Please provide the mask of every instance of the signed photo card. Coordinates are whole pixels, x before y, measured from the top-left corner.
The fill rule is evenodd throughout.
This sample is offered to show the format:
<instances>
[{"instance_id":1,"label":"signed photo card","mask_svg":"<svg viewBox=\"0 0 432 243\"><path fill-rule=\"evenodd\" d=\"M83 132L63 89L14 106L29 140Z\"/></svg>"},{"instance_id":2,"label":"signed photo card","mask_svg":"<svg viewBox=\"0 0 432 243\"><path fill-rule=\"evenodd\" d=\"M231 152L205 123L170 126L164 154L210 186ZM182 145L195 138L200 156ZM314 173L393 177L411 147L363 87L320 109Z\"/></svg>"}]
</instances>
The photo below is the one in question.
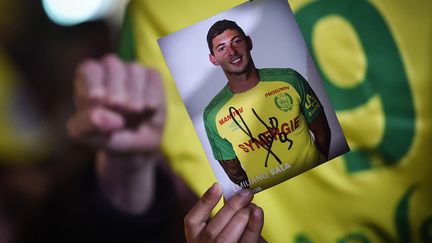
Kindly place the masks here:
<instances>
[{"instance_id":1,"label":"signed photo card","mask_svg":"<svg viewBox=\"0 0 432 243\"><path fill-rule=\"evenodd\" d=\"M286 0L258 0L245 3L158 40L159 45L202 144L215 175L222 188L227 199L242 188L249 188L256 192L264 190L296 176L348 151L348 146L334 111L330 104L317 70L307 48L289 5Z\"/></svg>"}]
</instances>

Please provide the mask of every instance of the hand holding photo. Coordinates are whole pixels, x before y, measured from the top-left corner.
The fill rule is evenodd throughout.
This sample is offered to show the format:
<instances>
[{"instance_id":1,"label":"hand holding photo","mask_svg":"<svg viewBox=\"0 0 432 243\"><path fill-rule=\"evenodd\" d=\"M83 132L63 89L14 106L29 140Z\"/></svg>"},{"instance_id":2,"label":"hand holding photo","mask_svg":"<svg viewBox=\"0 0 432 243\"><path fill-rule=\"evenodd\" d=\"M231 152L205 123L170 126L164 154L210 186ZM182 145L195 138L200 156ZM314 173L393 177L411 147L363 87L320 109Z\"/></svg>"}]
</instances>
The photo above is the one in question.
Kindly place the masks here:
<instances>
[{"instance_id":1,"label":"hand holding photo","mask_svg":"<svg viewBox=\"0 0 432 243\"><path fill-rule=\"evenodd\" d=\"M349 150L334 112L330 105L315 67L305 46L303 39L287 2L279 0L262 0L246 3L159 40L159 44L202 143L217 178L223 188L225 197L229 198L242 188L250 188L257 193L315 167ZM203 50L202 45L194 42L201 37L206 35L207 45ZM257 68L251 50L259 49L256 60L258 65L272 68ZM203 57L207 57L208 66L198 69L196 59L200 65L205 61ZM241 27L239 23L243 23L254 32L254 39L245 28ZM216 74L211 65L219 70ZM186 49L190 51L185 56Z\"/></svg>"}]
</instances>

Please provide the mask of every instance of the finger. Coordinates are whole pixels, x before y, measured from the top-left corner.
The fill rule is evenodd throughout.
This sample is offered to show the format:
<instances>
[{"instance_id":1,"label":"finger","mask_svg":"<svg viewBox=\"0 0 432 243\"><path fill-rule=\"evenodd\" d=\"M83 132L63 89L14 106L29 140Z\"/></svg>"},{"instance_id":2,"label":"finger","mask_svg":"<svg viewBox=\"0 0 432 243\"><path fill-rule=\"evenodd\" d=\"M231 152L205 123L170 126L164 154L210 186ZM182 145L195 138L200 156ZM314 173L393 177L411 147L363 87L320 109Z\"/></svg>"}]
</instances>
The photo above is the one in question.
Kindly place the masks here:
<instances>
[{"instance_id":1,"label":"finger","mask_svg":"<svg viewBox=\"0 0 432 243\"><path fill-rule=\"evenodd\" d=\"M185 217L184 221L185 225L185 233L187 241L189 242L193 241L198 238L201 232L206 225L206 223L210 216L211 212L217 204L222 196L222 191L219 185L215 183L212 187L209 188L195 205L188 213Z\"/></svg>"},{"instance_id":2,"label":"finger","mask_svg":"<svg viewBox=\"0 0 432 243\"><path fill-rule=\"evenodd\" d=\"M102 63L106 74L105 77L106 88L107 92L106 99L108 105L115 108L124 108L126 101L126 68L122 61L114 55L108 55L102 59Z\"/></svg>"},{"instance_id":3,"label":"finger","mask_svg":"<svg viewBox=\"0 0 432 243\"><path fill-rule=\"evenodd\" d=\"M247 189L243 189L238 193L228 200L222 208L208 224L206 228L203 236L205 241L209 241L213 239L220 234L225 227L230 221L235 214L241 209L247 206L251 202L253 198L253 194L251 190Z\"/></svg>"},{"instance_id":4,"label":"finger","mask_svg":"<svg viewBox=\"0 0 432 243\"><path fill-rule=\"evenodd\" d=\"M165 106L161 106L157 108L155 109L157 110L145 110L142 114L141 112L140 116L142 119L148 121L145 123L141 123L139 130L142 135L151 131L156 131L160 133L160 136L163 132L163 130L165 123L166 111Z\"/></svg>"},{"instance_id":5,"label":"finger","mask_svg":"<svg viewBox=\"0 0 432 243\"><path fill-rule=\"evenodd\" d=\"M250 216L250 209L248 207L240 209L237 213L236 213L228 224L223 230L217 237L218 242L234 242L232 243L238 242L240 238L241 238L246 227L247 227Z\"/></svg>"},{"instance_id":6,"label":"finger","mask_svg":"<svg viewBox=\"0 0 432 243\"><path fill-rule=\"evenodd\" d=\"M240 243L259 242L261 236L261 232L263 227L264 219L264 214L262 209L254 204L250 204L249 209L250 209L249 220L249 221L240 240Z\"/></svg>"},{"instance_id":7,"label":"finger","mask_svg":"<svg viewBox=\"0 0 432 243\"><path fill-rule=\"evenodd\" d=\"M130 111L137 112L141 111L143 108L143 89L145 78L145 69L140 65L136 63L131 63L126 66L127 70L126 89L127 94L126 97L127 106Z\"/></svg>"},{"instance_id":8,"label":"finger","mask_svg":"<svg viewBox=\"0 0 432 243\"><path fill-rule=\"evenodd\" d=\"M158 71L151 69L146 69L145 80L145 84L143 88L144 89L143 93L143 97L144 107L150 109L158 110L160 107L164 105L164 101L165 97L163 87L162 80L160 76Z\"/></svg>"},{"instance_id":9,"label":"finger","mask_svg":"<svg viewBox=\"0 0 432 243\"><path fill-rule=\"evenodd\" d=\"M69 120L67 124L67 130L70 137L76 140L80 141L88 139L92 136L100 134L108 133L112 131L124 127L124 122L122 116L119 114L106 109L102 107L94 107L85 110L76 114L71 118Z\"/></svg>"},{"instance_id":10,"label":"finger","mask_svg":"<svg viewBox=\"0 0 432 243\"><path fill-rule=\"evenodd\" d=\"M108 149L117 151L118 152L132 152L147 153L151 153L158 150L160 146L161 142L161 137L162 131L153 129L147 126L146 129L141 127L138 135L135 129L122 129L111 134L110 135L106 143Z\"/></svg>"},{"instance_id":11,"label":"finger","mask_svg":"<svg viewBox=\"0 0 432 243\"><path fill-rule=\"evenodd\" d=\"M86 60L79 65L75 77L75 100L77 108L80 109L91 104L97 103L102 101L106 95L106 91L104 83L104 73L103 66L99 63L93 60Z\"/></svg>"},{"instance_id":12,"label":"finger","mask_svg":"<svg viewBox=\"0 0 432 243\"><path fill-rule=\"evenodd\" d=\"M156 70L150 69L146 69L146 81L144 86L143 97L143 101L144 109L148 109L154 113L152 114L150 122L149 120L150 129L159 129L157 130L163 129L165 122L166 109L165 106L165 95L161 78L159 74ZM149 129L149 127L144 127L144 129Z\"/></svg>"}]
</instances>

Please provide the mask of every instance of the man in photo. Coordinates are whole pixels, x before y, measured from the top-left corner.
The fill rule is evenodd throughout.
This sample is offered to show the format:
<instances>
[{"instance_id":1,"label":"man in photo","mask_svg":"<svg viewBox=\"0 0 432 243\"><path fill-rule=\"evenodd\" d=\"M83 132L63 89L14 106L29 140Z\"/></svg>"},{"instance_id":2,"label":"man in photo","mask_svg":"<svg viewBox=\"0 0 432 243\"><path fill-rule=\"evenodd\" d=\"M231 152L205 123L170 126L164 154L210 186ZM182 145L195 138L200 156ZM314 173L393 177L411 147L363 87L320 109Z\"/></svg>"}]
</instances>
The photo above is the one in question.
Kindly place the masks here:
<instances>
[{"instance_id":1,"label":"man in photo","mask_svg":"<svg viewBox=\"0 0 432 243\"><path fill-rule=\"evenodd\" d=\"M275 68L257 69L251 56L252 41L235 22L228 20L219 20L209 30L207 36L208 47L210 51L209 58L213 64L222 68L228 80L227 84L212 100L204 110L204 123L207 135L215 158L220 164L232 182L243 188L247 187L264 189L312 168L327 160L329 151L331 132L323 108L319 100L305 79L295 70L288 68Z\"/></svg>"}]
</instances>

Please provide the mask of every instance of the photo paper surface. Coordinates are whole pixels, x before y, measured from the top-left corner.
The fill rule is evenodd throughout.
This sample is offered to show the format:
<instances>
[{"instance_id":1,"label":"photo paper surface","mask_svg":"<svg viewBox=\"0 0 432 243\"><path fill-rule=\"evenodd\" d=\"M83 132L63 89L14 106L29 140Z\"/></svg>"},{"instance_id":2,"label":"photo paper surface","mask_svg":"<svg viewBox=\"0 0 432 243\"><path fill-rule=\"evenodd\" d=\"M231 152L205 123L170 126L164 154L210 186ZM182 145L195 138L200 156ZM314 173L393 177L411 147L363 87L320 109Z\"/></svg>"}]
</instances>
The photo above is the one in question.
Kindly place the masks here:
<instances>
[{"instance_id":1,"label":"photo paper surface","mask_svg":"<svg viewBox=\"0 0 432 243\"><path fill-rule=\"evenodd\" d=\"M229 198L242 188L249 188L257 193L296 176L350 150L335 113L330 104L317 70L308 50L288 3L282 0L258 0L245 3L162 38L158 42L171 73L217 179L223 189L225 198Z\"/></svg>"}]
</instances>

